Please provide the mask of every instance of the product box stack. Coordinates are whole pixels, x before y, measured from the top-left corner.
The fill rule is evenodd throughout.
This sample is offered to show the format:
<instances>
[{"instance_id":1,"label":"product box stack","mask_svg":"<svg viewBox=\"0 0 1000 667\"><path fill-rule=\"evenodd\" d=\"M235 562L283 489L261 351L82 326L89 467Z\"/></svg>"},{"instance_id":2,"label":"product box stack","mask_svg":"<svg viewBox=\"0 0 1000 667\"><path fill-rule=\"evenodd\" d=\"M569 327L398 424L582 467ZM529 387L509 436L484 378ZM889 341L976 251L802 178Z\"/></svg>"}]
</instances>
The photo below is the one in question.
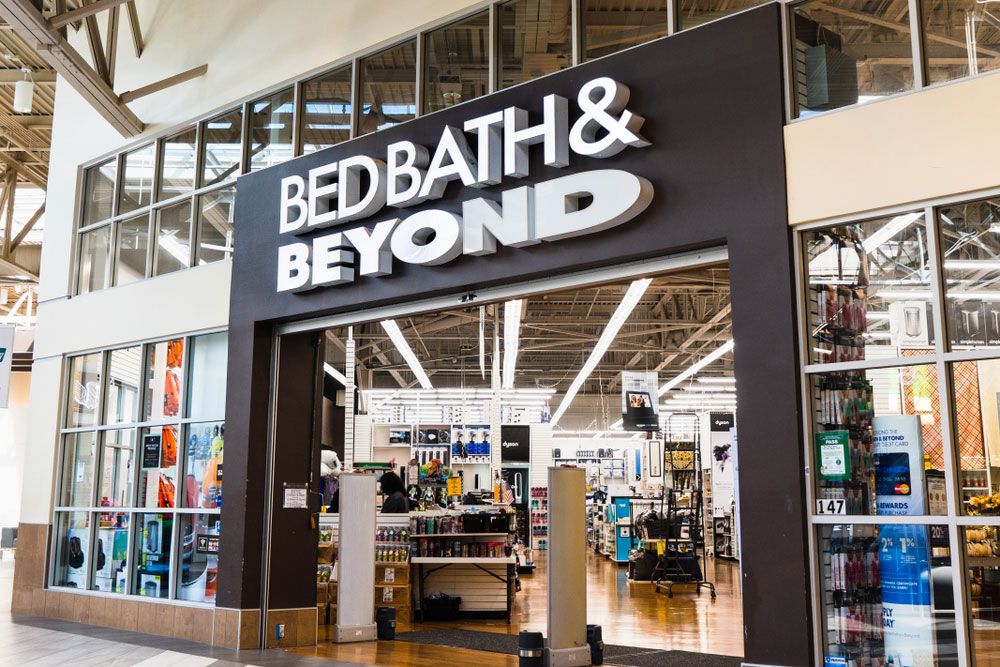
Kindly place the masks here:
<instances>
[{"instance_id":1,"label":"product box stack","mask_svg":"<svg viewBox=\"0 0 1000 667\"><path fill-rule=\"evenodd\" d=\"M334 624L336 617L337 592L336 569L334 565L336 560L336 545L332 541L332 534L321 529L317 555L317 597L316 601L318 625L322 626Z\"/></svg>"},{"instance_id":2,"label":"product box stack","mask_svg":"<svg viewBox=\"0 0 1000 667\"><path fill-rule=\"evenodd\" d=\"M392 607L396 609L397 629L401 626L410 626L413 621L409 563L403 562L384 563L378 562L376 566L375 578L374 605L376 609L380 607Z\"/></svg>"}]
</instances>

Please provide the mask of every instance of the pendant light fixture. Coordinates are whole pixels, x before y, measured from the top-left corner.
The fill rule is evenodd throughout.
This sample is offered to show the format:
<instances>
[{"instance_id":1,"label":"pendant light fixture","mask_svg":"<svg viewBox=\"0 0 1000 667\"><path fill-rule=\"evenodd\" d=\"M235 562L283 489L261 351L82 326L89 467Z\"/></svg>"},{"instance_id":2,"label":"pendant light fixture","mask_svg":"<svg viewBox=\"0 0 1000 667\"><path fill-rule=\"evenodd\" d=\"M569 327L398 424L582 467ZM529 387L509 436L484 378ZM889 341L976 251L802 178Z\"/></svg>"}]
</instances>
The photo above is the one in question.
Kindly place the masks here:
<instances>
[{"instance_id":1,"label":"pendant light fixture","mask_svg":"<svg viewBox=\"0 0 1000 667\"><path fill-rule=\"evenodd\" d=\"M16 82L15 87L12 107L14 112L20 114L30 114L32 110L34 90L35 85L31 77L32 70L27 67L22 67L23 79Z\"/></svg>"}]
</instances>

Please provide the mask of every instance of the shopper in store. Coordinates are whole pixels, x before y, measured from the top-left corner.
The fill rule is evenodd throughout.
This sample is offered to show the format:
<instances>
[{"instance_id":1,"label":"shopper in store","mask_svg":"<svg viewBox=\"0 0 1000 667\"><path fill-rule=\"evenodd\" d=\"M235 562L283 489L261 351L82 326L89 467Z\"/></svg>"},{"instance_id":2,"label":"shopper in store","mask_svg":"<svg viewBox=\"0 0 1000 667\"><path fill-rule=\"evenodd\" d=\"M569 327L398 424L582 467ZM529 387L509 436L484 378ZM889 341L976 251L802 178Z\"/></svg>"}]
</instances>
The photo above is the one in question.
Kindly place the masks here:
<instances>
[{"instance_id":1,"label":"shopper in store","mask_svg":"<svg viewBox=\"0 0 1000 667\"><path fill-rule=\"evenodd\" d=\"M409 512L409 501L406 494L405 486L396 472L388 471L381 476L380 483L382 492L385 496L381 512L384 513L405 513Z\"/></svg>"}]
</instances>

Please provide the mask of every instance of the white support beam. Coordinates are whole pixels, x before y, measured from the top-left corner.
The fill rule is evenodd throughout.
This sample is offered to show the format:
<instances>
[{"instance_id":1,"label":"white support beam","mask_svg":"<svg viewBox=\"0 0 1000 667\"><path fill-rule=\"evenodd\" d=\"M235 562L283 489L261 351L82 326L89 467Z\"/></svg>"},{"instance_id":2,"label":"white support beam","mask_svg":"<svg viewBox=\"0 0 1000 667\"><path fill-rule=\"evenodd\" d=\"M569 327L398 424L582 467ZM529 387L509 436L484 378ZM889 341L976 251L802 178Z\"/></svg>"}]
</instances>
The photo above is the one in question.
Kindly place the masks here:
<instances>
[{"instance_id":1,"label":"white support beam","mask_svg":"<svg viewBox=\"0 0 1000 667\"><path fill-rule=\"evenodd\" d=\"M19 36L38 52L39 56L58 73L104 118L120 133L126 137L138 135L143 131L144 124L124 103L101 77L49 22L31 0L0 0L0 14Z\"/></svg>"},{"instance_id":2,"label":"white support beam","mask_svg":"<svg viewBox=\"0 0 1000 667\"><path fill-rule=\"evenodd\" d=\"M85 18L109 9L116 8L130 0L95 0L95 2L82 6L76 9L61 13L54 16L49 20L49 24L52 28L57 29Z\"/></svg>"},{"instance_id":3,"label":"white support beam","mask_svg":"<svg viewBox=\"0 0 1000 667\"><path fill-rule=\"evenodd\" d=\"M18 69L0 69L0 83L15 83L24 79L24 74ZM34 83L55 83L56 79L56 72L49 70L41 70L31 72L31 78Z\"/></svg>"}]
</instances>

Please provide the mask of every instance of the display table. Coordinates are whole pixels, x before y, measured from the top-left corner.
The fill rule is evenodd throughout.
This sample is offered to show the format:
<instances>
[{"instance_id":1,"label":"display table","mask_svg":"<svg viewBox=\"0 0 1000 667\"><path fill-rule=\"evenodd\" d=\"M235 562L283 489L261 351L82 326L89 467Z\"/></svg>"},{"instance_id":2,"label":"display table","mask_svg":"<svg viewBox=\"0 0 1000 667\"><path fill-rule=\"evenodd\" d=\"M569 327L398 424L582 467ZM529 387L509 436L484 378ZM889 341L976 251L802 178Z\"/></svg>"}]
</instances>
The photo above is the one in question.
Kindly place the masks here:
<instances>
[{"instance_id":1,"label":"display table","mask_svg":"<svg viewBox=\"0 0 1000 667\"><path fill-rule=\"evenodd\" d=\"M423 602L427 590L461 598L460 613L481 616L501 616L510 622L515 576L515 556L505 557L414 557L409 561L414 568L418 591L417 601L420 605L419 618L423 621Z\"/></svg>"}]
</instances>

